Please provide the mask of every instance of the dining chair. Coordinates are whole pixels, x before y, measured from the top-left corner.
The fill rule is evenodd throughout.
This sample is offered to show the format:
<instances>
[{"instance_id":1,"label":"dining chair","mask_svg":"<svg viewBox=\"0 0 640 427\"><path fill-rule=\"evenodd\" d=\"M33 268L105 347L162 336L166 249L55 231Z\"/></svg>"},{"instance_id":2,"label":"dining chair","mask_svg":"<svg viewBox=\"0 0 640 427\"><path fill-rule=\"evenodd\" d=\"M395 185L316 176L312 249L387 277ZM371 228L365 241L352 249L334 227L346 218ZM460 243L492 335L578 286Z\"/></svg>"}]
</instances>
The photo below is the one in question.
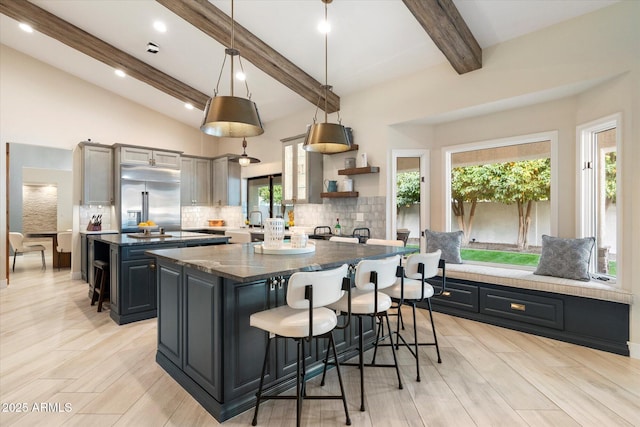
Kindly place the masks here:
<instances>
[{"instance_id":1,"label":"dining chair","mask_svg":"<svg viewBox=\"0 0 640 427\"><path fill-rule=\"evenodd\" d=\"M377 245L404 247L404 242L400 240L395 240L377 239L373 238L375 239L368 239L366 242L367 245Z\"/></svg>"},{"instance_id":2,"label":"dining chair","mask_svg":"<svg viewBox=\"0 0 640 427\"><path fill-rule=\"evenodd\" d=\"M445 262L441 257L441 250L439 249L434 252L410 254L406 259L404 270L404 279L398 279L394 285L381 291L392 298L398 310L398 319L396 333L396 348L398 348L401 341L412 354L416 360L417 382L421 381L419 362L419 346L436 346L437 362L441 364L441 359L433 317L431 299L435 295L442 295L446 288L446 271ZM416 303L427 301L433 336L433 342L425 343L418 342L416 316ZM400 333L400 324L404 330L401 311L402 305L412 306L414 342L407 342ZM440 275L441 268L440 282L441 281L440 291L436 294L432 285L426 280Z\"/></svg>"},{"instance_id":3,"label":"dining chair","mask_svg":"<svg viewBox=\"0 0 640 427\"><path fill-rule=\"evenodd\" d=\"M72 231L66 231L64 232L59 232L57 235L57 244L56 251L61 254L64 253L72 253ZM58 271L60 268L58 264Z\"/></svg>"},{"instance_id":4,"label":"dining chair","mask_svg":"<svg viewBox=\"0 0 640 427\"><path fill-rule=\"evenodd\" d=\"M250 243L252 240L251 235L250 233L246 231L242 231L226 230L225 232L225 236L230 237L229 242L230 243Z\"/></svg>"},{"instance_id":5,"label":"dining chair","mask_svg":"<svg viewBox=\"0 0 640 427\"><path fill-rule=\"evenodd\" d=\"M360 410L365 411L365 404L364 367L391 367L396 369L399 390L403 388L394 346L392 342L390 345L394 362L393 364L381 364L375 363L375 359L379 342L387 337L392 340L392 334L387 310L392 306L391 298L381 291L395 284L397 277L402 277L402 267L399 266L400 256L396 255L382 259L366 259L359 262L355 269L355 288L351 293L349 300L346 295L336 302L328 306L335 310L346 314L350 307L351 316L356 316L358 320L358 346L359 358L357 363L342 363L343 366L358 366L360 374ZM368 316L373 318L377 325L374 355L371 363L364 364L363 319ZM382 336L385 319L388 333L386 337ZM323 376L328 366L325 362Z\"/></svg>"},{"instance_id":6,"label":"dining chair","mask_svg":"<svg viewBox=\"0 0 640 427\"><path fill-rule=\"evenodd\" d=\"M347 237L337 236L333 236L328 240L331 241L335 242L352 243L359 243L359 239L356 237Z\"/></svg>"},{"instance_id":7,"label":"dining chair","mask_svg":"<svg viewBox=\"0 0 640 427\"><path fill-rule=\"evenodd\" d=\"M24 234L17 232L9 232L9 236L10 246L14 254L13 261L12 271L15 271L15 267L16 257L19 254L23 254L31 252L36 252L40 251L42 259L42 269L46 269L45 257L44 252L46 248L42 245L38 244L32 245L24 245Z\"/></svg>"},{"instance_id":8,"label":"dining chair","mask_svg":"<svg viewBox=\"0 0 640 427\"><path fill-rule=\"evenodd\" d=\"M350 315L344 325L339 326L336 312L326 306L345 296L350 302L351 289L350 280L346 277L348 273L347 263L337 269L307 272L297 272L291 275L288 282L285 305L255 313L250 316L250 325L269 333L261 375L252 425L256 426L260 401L271 399L296 399L296 425L300 427L302 404L304 399L340 399L343 403L347 425L351 424L333 333L334 328L348 328ZM264 377L267 369L272 339L293 338L297 344L296 379L296 396L288 395L263 394ZM328 338L327 358L332 353L340 387L340 395L323 395L308 396L306 390L307 373L306 373L304 344L321 337ZM325 367L328 362L325 358Z\"/></svg>"}]
</instances>

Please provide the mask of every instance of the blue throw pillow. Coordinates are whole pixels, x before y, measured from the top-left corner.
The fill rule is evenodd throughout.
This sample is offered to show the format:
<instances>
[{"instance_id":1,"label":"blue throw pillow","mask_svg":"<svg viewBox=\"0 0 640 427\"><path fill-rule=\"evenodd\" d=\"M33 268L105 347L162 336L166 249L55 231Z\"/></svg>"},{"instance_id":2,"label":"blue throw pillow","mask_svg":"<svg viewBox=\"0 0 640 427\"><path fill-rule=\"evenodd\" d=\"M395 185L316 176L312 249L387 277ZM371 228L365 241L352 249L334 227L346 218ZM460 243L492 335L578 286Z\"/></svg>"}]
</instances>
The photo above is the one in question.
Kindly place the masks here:
<instances>
[{"instance_id":1,"label":"blue throw pillow","mask_svg":"<svg viewBox=\"0 0 640 427\"><path fill-rule=\"evenodd\" d=\"M590 281L589 267L592 251L595 241L594 237L572 239L555 237L544 235L542 237L542 251L538 266L533 274L550 276L585 281Z\"/></svg>"},{"instance_id":2,"label":"blue throw pillow","mask_svg":"<svg viewBox=\"0 0 640 427\"><path fill-rule=\"evenodd\" d=\"M433 252L439 249L442 251L441 258L448 263L461 264L462 262L460 252L463 235L463 231L449 232L437 232L428 230L425 230L426 244L426 253Z\"/></svg>"}]
</instances>

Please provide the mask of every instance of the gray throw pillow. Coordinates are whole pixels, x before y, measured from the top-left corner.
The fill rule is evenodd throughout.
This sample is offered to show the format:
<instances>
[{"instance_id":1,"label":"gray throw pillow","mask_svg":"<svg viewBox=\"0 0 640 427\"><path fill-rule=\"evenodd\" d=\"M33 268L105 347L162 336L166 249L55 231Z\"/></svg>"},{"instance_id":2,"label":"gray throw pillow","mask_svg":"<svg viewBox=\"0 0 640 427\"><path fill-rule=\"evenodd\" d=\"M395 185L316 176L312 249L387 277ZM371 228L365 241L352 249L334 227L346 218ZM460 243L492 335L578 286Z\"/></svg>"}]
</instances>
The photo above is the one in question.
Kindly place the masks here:
<instances>
[{"instance_id":1,"label":"gray throw pillow","mask_svg":"<svg viewBox=\"0 0 640 427\"><path fill-rule=\"evenodd\" d=\"M544 235L542 237L542 251L538 266L533 274L550 276L585 281L590 281L589 268L592 250L595 242L594 237L572 239L555 237Z\"/></svg>"},{"instance_id":2,"label":"gray throw pillow","mask_svg":"<svg viewBox=\"0 0 640 427\"><path fill-rule=\"evenodd\" d=\"M441 258L449 263L460 264L462 263L460 252L462 241L463 233L462 231L450 232L437 232L428 230L425 230L426 244L426 252L433 252L439 249L442 251Z\"/></svg>"}]
</instances>

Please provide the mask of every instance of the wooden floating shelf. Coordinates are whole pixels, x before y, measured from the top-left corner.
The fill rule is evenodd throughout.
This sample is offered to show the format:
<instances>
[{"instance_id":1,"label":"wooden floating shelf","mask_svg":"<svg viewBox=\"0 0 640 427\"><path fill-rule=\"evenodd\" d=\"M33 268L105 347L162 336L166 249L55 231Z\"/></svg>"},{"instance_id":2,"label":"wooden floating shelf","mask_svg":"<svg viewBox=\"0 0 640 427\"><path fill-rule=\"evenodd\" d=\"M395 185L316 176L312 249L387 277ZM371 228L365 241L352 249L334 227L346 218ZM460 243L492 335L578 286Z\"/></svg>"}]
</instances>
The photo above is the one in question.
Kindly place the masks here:
<instances>
[{"instance_id":1,"label":"wooden floating shelf","mask_svg":"<svg viewBox=\"0 0 640 427\"><path fill-rule=\"evenodd\" d=\"M353 192L322 192L321 195L322 198L341 198L358 197L359 193L357 192L351 191Z\"/></svg>"},{"instance_id":2,"label":"wooden floating shelf","mask_svg":"<svg viewBox=\"0 0 640 427\"><path fill-rule=\"evenodd\" d=\"M338 175L352 175L361 174L378 173L380 168L379 167L371 166L366 166L368 167L363 167L346 169L338 170Z\"/></svg>"}]
</instances>

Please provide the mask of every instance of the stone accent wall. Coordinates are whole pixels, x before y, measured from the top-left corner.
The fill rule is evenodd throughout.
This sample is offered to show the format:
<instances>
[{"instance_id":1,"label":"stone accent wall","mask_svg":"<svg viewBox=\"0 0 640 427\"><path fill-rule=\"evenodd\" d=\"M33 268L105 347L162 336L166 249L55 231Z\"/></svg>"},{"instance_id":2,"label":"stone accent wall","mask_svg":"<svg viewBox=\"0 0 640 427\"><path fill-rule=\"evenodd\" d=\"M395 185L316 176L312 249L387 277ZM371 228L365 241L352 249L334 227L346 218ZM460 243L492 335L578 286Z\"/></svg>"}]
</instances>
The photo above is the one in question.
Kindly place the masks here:
<instances>
[{"instance_id":1,"label":"stone accent wall","mask_svg":"<svg viewBox=\"0 0 640 427\"><path fill-rule=\"evenodd\" d=\"M23 207L22 211L23 233L51 231L57 231L57 187L54 185L35 185L23 184Z\"/></svg>"}]
</instances>

